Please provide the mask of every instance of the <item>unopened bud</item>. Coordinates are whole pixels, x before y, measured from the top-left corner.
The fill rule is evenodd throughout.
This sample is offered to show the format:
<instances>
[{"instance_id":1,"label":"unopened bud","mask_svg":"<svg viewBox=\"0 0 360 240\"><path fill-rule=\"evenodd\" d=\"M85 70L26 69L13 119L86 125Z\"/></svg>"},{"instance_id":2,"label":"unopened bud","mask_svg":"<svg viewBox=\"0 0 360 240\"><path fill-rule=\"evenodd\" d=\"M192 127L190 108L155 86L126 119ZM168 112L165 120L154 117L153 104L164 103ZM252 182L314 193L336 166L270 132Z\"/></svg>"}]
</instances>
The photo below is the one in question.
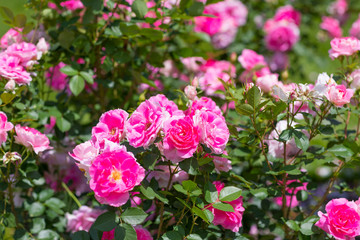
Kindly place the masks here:
<instances>
[{"instance_id":1,"label":"unopened bud","mask_svg":"<svg viewBox=\"0 0 360 240\"><path fill-rule=\"evenodd\" d=\"M5 165L9 163L9 162L13 162L20 163L22 159L20 154L16 152L8 152L3 156L2 160L4 164Z\"/></svg>"},{"instance_id":2,"label":"unopened bud","mask_svg":"<svg viewBox=\"0 0 360 240\"><path fill-rule=\"evenodd\" d=\"M198 96L197 95L196 87L188 85L189 86L186 86L184 91L186 96L189 100L196 100L194 99Z\"/></svg>"}]
</instances>

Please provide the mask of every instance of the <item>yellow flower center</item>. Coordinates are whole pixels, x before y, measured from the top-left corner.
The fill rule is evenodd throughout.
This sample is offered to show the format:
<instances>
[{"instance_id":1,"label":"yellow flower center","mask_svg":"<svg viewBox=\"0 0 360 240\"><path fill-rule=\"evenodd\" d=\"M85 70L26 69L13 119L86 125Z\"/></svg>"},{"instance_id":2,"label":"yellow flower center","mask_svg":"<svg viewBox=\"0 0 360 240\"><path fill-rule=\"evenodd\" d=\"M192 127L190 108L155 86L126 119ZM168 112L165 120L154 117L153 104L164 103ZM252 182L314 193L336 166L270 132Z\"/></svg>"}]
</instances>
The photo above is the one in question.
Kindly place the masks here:
<instances>
[{"instance_id":1,"label":"yellow flower center","mask_svg":"<svg viewBox=\"0 0 360 240\"><path fill-rule=\"evenodd\" d=\"M113 169L110 176L110 179L115 182L120 180L122 176L121 172L116 169Z\"/></svg>"}]
</instances>

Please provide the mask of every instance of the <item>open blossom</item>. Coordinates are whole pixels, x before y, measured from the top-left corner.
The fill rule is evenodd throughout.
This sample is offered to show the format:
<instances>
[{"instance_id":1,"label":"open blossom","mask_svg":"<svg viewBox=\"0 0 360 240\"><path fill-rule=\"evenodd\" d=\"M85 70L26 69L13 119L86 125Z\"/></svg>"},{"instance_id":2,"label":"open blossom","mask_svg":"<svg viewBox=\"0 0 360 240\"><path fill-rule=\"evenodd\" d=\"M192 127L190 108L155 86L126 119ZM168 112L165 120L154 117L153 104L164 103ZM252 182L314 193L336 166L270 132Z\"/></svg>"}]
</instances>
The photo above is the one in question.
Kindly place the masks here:
<instances>
[{"instance_id":1,"label":"open blossom","mask_svg":"<svg viewBox=\"0 0 360 240\"><path fill-rule=\"evenodd\" d=\"M184 159L192 157L194 152L196 151L199 143L199 131L198 127L194 126L194 122L190 117L186 116L187 117L177 117L171 118L164 122L164 136L162 144L162 150L165 157L175 163L183 160Z\"/></svg>"},{"instance_id":2,"label":"open blossom","mask_svg":"<svg viewBox=\"0 0 360 240\"><path fill-rule=\"evenodd\" d=\"M320 24L320 28L328 32L329 36L333 38L337 38L342 36L342 29L341 29L339 21L336 19L331 17L327 17L326 16L322 17L322 23Z\"/></svg>"},{"instance_id":3,"label":"open blossom","mask_svg":"<svg viewBox=\"0 0 360 240\"><path fill-rule=\"evenodd\" d=\"M7 117L6 114L0 111L0 145L5 142L6 142L7 138L7 132L13 129L13 125L12 123L7 121Z\"/></svg>"},{"instance_id":4,"label":"open blossom","mask_svg":"<svg viewBox=\"0 0 360 240\"><path fill-rule=\"evenodd\" d=\"M257 66L263 66L263 67L267 66L264 56L261 55L256 53L255 51L248 49L244 49L241 54L238 58L238 61L241 63L242 67L246 69L246 70L250 70Z\"/></svg>"},{"instance_id":5,"label":"open blossom","mask_svg":"<svg viewBox=\"0 0 360 240\"><path fill-rule=\"evenodd\" d=\"M333 15L339 19L341 20L344 19L344 15L345 15L348 9L348 5L347 0L336 0L330 5L328 9L329 13Z\"/></svg>"},{"instance_id":6,"label":"open blossom","mask_svg":"<svg viewBox=\"0 0 360 240\"><path fill-rule=\"evenodd\" d=\"M150 102L157 106L160 106L163 112L163 121L167 119L172 116L182 116L183 114L184 113L180 110L179 110L177 105L172 101L168 99L165 95L161 94L157 94L156 96L153 96L148 99Z\"/></svg>"},{"instance_id":7,"label":"open blossom","mask_svg":"<svg viewBox=\"0 0 360 240\"><path fill-rule=\"evenodd\" d=\"M257 78L256 81L256 86L257 86L264 92L271 92L273 87L279 83L278 78L278 74L271 74L263 76Z\"/></svg>"},{"instance_id":8,"label":"open blossom","mask_svg":"<svg viewBox=\"0 0 360 240\"><path fill-rule=\"evenodd\" d=\"M220 225L226 229L228 229L234 232L238 232L240 227L242 226L242 220L243 214L245 210L243 206L243 198L240 196L239 198L230 202L225 202L231 205L234 209L234 212L227 212L217 209L210 205L206 206L206 208L212 212L214 216L214 219L212 223L215 225ZM221 191L225 186L225 184L221 182L217 181L213 182L218 192L219 195Z\"/></svg>"},{"instance_id":9,"label":"open blossom","mask_svg":"<svg viewBox=\"0 0 360 240\"><path fill-rule=\"evenodd\" d=\"M121 142L125 138L125 134L124 127L129 114L125 111L120 109L111 110L106 112L101 115L99 122L92 130L92 140L94 144L103 147L105 139L117 143Z\"/></svg>"},{"instance_id":10,"label":"open blossom","mask_svg":"<svg viewBox=\"0 0 360 240\"><path fill-rule=\"evenodd\" d=\"M25 126L16 125L15 128L16 135L15 138L15 142L24 146L31 150L32 150L37 154L46 150L51 149L53 148L49 146L50 142L46 135L43 134L37 130L36 129Z\"/></svg>"},{"instance_id":11,"label":"open blossom","mask_svg":"<svg viewBox=\"0 0 360 240\"><path fill-rule=\"evenodd\" d=\"M281 21L277 22L273 20L268 20L264 27L266 34L265 40L267 48L270 50L284 52L290 50L295 44L299 40L300 32L298 26L294 23L285 21Z\"/></svg>"},{"instance_id":12,"label":"open blossom","mask_svg":"<svg viewBox=\"0 0 360 240\"><path fill-rule=\"evenodd\" d=\"M9 56L19 57L21 65L26 66L27 66L28 62L32 60L36 60L37 58L37 49L35 45L31 43L24 42L18 43L13 44L6 49L5 53Z\"/></svg>"},{"instance_id":13,"label":"open blossom","mask_svg":"<svg viewBox=\"0 0 360 240\"><path fill-rule=\"evenodd\" d=\"M223 157L210 155L211 154L205 154L204 158L212 158L215 167L215 171L218 173L223 172L227 172L232 169L231 162L229 159ZM227 153L228 152L224 151L224 154L227 155Z\"/></svg>"},{"instance_id":14,"label":"open blossom","mask_svg":"<svg viewBox=\"0 0 360 240\"><path fill-rule=\"evenodd\" d=\"M88 232L98 216L105 212L104 210L94 209L90 208L86 206L81 206L78 210L74 210L71 214L66 212L65 217L67 221L67 231L72 233L83 230Z\"/></svg>"},{"instance_id":15,"label":"open blossom","mask_svg":"<svg viewBox=\"0 0 360 240\"><path fill-rule=\"evenodd\" d=\"M146 229L140 226L135 226L134 228L136 232L137 238L139 240L153 240L153 239L149 231Z\"/></svg>"},{"instance_id":16,"label":"open blossom","mask_svg":"<svg viewBox=\"0 0 360 240\"><path fill-rule=\"evenodd\" d=\"M273 19L276 21L280 21L285 20L289 22L292 22L299 26L301 21L301 16L300 12L296 11L291 5L287 5L277 9L276 13Z\"/></svg>"},{"instance_id":17,"label":"open blossom","mask_svg":"<svg viewBox=\"0 0 360 240\"><path fill-rule=\"evenodd\" d=\"M200 143L202 143L212 150L212 152L216 154L220 154L224 152L225 148L230 136L229 130L223 116L220 116L210 111L200 111L195 114L194 119L196 126L198 126L201 132L200 137Z\"/></svg>"},{"instance_id":18,"label":"open blossom","mask_svg":"<svg viewBox=\"0 0 360 240\"><path fill-rule=\"evenodd\" d=\"M9 29L8 32L7 32L1 37L0 42L0 47L5 49L6 48L11 45L15 43L19 43L22 42L22 37L20 32L14 29Z\"/></svg>"},{"instance_id":19,"label":"open blossom","mask_svg":"<svg viewBox=\"0 0 360 240\"><path fill-rule=\"evenodd\" d=\"M47 71L45 75L46 77L46 81L47 85L52 87L53 89L58 91L62 91L67 87L68 83L67 75L61 72L60 69L67 65L61 61L59 64L53 67L50 67L48 71Z\"/></svg>"},{"instance_id":20,"label":"open blossom","mask_svg":"<svg viewBox=\"0 0 360 240\"><path fill-rule=\"evenodd\" d=\"M211 98L203 97L202 97L199 99L194 100L189 108L186 112L187 115L191 116L191 117L195 115L196 111L210 111L220 116L222 116L222 114L221 110Z\"/></svg>"},{"instance_id":21,"label":"open blossom","mask_svg":"<svg viewBox=\"0 0 360 240\"><path fill-rule=\"evenodd\" d=\"M326 212L325 214L319 211L318 215L320 218L318 222L317 221L315 225L334 237L335 239L340 240L355 240L355 237L360 235L360 201L355 202L353 201L349 201L344 198L337 198L339 199L334 199L328 202L325 208Z\"/></svg>"},{"instance_id":22,"label":"open blossom","mask_svg":"<svg viewBox=\"0 0 360 240\"><path fill-rule=\"evenodd\" d=\"M206 62L202 57L188 57L186 58L180 58L180 59L182 63L188 71L193 72L198 72L200 70L200 66Z\"/></svg>"},{"instance_id":23,"label":"open blossom","mask_svg":"<svg viewBox=\"0 0 360 240\"><path fill-rule=\"evenodd\" d=\"M354 37L344 37L340 38L335 38L330 42L331 48L329 51L329 55L331 59L334 59L339 57L340 56L350 56L360 50L360 40Z\"/></svg>"},{"instance_id":24,"label":"open blossom","mask_svg":"<svg viewBox=\"0 0 360 240\"><path fill-rule=\"evenodd\" d=\"M351 99L354 93L354 90L352 89L345 89L347 88L343 85L331 85L326 95L326 96L330 102L332 102L335 106L340 107L344 105L345 104L350 103L350 99Z\"/></svg>"},{"instance_id":25,"label":"open blossom","mask_svg":"<svg viewBox=\"0 0 360 240\"><path fill-rule=\"evenodd\" d=\"M297 192L302 191L300 190L307 191L307 181L306 183L302 183L298 180L287 180L286 185L286 189L287 195L285 196L286 200L286 206L291 208L295 207L299 205L299 202L296 197ZM282 197L276 197L275 200L276 204L280 206L282 206L282 201L283 201ZM289 185L293 183L297 183L301 185L302 186L297 186L293 187ZM282 181L279 181L279 184L282 184Z\"/></svg>"},{"instance_id":26,"label":"open blossom","mask_svg":"<svg viewBox=\"0 0 360 240\"><path fill-rule=\"evenodd\" d=\"M155 178L155 179L158 183L160 188L166 188L168 185L170 177L170 170L168 165L159 165L155 167L155 171L151 171L147 179ZM185 180L189 178L188 174L184 171L183 170L179 170L173 175L172 180L169 186L170 187L176 182L180 183ZM173 173L176 168L175 166L171 166L171 170Z\"/></svg>"},{"instance_id":27,"label":"open blossom","mask_svg":"<svg viewBox=\"0 0 360 240\"><path fill-rule=\"evenodd\" d=\"M355 37L359 39L360 39L360 14L358 18L354 23L353 23L349 32L350 34L350 36Z\"/></svg>"},{"instance_id":28,"label":"open blossom","mask_svg":"<svg viewBox=\"0 0 360 240\"><path fill-rule=\"evenodd\" d=\"M127 140L128 140L130 145L134 147L144 147L146 148L152 144L155 140L162 126L163 120L163 110L161 106L157 105L150 101L146 100L147 101L142 102L139 106L133 113L126 123L125 127Z\"/></svg>"},{"instance_id":29,"label":"open blossom","mask_svg":"<svg viewBox=\"0 0 360 240\"><path fill-rule=\"evenodd\" d=\"M67 8L67 9L72 11L75 10L84 8L84 6L82 2L80 1L82 0L67 0L69 1L64 1L60 3L60 6Z\"/></svg>"},{"instance_id":30,"label":"open blossom","mask_svg":"<svg viewBox=\"0 0 360 240\"><path fill-rule=\"evenodd\" d=\"M357 69L353 71L350 75L351 83L350 87L354 89L360 89L360 69Z\"/></svg>"},{"instance_id":31,"label":"open blossom","mask_svg":"<svg viewBox=\"0 0 360 240\"><path fill-rule=\"evenodd\" d=\"M99 149L95 147L91 141L87 141L78 145L74 148L72 153L69 153L70 156L76 160L76 163L80 170L84 171L84 172L88 173L93 160L96 158L99 152Z\"/></svg>"},{"instance_id":32,"label":"open blossom","mask_svg":"<svg viewBox=\"0 0 360 240\"><path fill-rule=\"evenodd\" d=\"M129 193L133 188L141 183L145 176L145 170L137 163L135 158L132 153L127 152L125 147L123 146L119 149L112 152L105 152L97 156L90 167L90 188L94 191L96 199L103 204L107 204L114 207L118 207L126 203L129 198Z\"/></svg>"},{"instance_id":33,"label":"open blossom","mask_svg":"<svg viewBox=\"0 0 360 240\"><path fill-rule=\"evenodd\" d=\"M0 53L0 76L1 76L9 80L14 80L17 84L21 85L30 83L32 79L30 75L24 68L20 63L21 63L21 59L17 57L13 56L10 56L5 53Z\"/></svg>"}]
</instances>

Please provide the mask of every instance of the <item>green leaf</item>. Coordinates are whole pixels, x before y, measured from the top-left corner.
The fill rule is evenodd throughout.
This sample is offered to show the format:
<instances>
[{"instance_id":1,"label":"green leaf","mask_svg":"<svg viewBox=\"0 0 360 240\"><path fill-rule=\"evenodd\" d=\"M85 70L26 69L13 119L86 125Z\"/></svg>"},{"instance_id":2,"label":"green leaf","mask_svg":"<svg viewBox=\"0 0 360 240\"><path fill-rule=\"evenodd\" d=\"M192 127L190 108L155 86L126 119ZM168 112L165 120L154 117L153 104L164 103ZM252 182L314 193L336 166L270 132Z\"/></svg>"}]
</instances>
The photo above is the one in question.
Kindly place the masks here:
<instances>
[{"instance_id":1,"label":"green leaf","mask_svg":"<svg viewBox=\"0 0 360 240\"><path fill-rule=\"evenodd\" d=\"M63 67L60 69L61 72L69 76L73 76L78 74L78 71L72 68L71 66L67 65Z\"/></svg>"},{"instance_id":2,"label":"green leaf","mask_svg":"<svg viewBox=\"0 0 360 240\"><path fill-rule=\"evenodd\" d=\"M85 7L90 8L91 8L95 11L98 12L96 11L101 11L103 7L103 0L81 0Z\"/></svg>"},{"instance_id":3,"label":"green leaf","mask_svg":"<svg viewBox=\"0 0 360 240\"><path fill-rule=\"evenodd\" d=\"M11 93L5 92L3 92L0 97L3 103L6 104L10 103L16 96L16 95Z\"/></svg>"},{"instance_id":4,"label":"green leaf","mask_svg":"<svg viewBox=\"0 0 360 240\"><path fill-rule=\"evenodd\" d=\"M73 31L67 30L65 30L59 34L58 39L59 42L62 47L66 49L70 48L75 38L75 33Z\"/></svg>"},{"instance_id":5,"label":"green leaf","mask_svg":"<svg viewBox=\"0 0 360 240\"><path fill-rule=\"evenodd\" d=\"M25 27L26 23L26 16L23 14L19 14L15 16L14 21L14 25L19 28L21 28Z\"/></svg>"},{"instance_id":6,"label":"green leaf","mask_svg":"<svg viewBox=\"0 0 360 240\"><path fill-rule=\"evenodd\" d=\"M115 233L115 239L128 240L132 240L137 239L136 231L135 230L131 225L125 223L121 223L119 228L116 228Z\"/></svg>"},{"instance_id":7,"label":"green leaf","mask_svg":"<svg viewBox=\"0 0 360 240\"><path fill-rule=\"evenodd\" d=\"M190 180L186 180L182 182L182 184L185 190L188 190L186 191L191 192L197 189L198 189L197 184L194 182Z\"/></svg>"},{"instance_id":8,"label":"green leaf","mask_svg":"<svg viewBox=\"0 0 360 240\"><path fill-rule=\"evenodd\" d=\"M312 227L313 227L313 223L309 222L301 224L300 232L305 235L310 236L313 234Z\"/></svg>"},{"instance_id":9,"label":"green leaf","mask_svg":"<svg viewBox=\"0 0 360 240\"><path fill-rule=\"evenodd\" d=\"M85 86L85 83L83 78L78 75L74 75L70 80L70 84L69 84L71 92L76 96L78 96L83 90Z\"/></svg>"},{"instance_id":10,"label":"green leaf","mask_svg":"<svg viewBox=\"0 0 360 240\"><path fill-rule=\"evenodd\" d=\"M298 201L303 201L307 200L308 196L308 195L307 191L301 190L296 193L296 197Z\"/></svg>"},{"instance_id":11,"label":"green leaf","mask_svg":"<svg viewBox=\"0 0 360 240\"><path fill-rule=\"evenodd\" d=\"M141 35L142 35L148 38L153 41L161 41L163 38L163 33L161 31L150 28L144 28L142 29L141 30Z\"/></svg>"},{"instance_id":12,"label":"green leaf","mask_svg":"<svg viewBox=\"0 0 360 240\"><path fill-rule=\"evenodd\" d=\"M90 240L90 237L88 232L84 231L80 231L76 232L70 236L72 240Z\"/></svg>"},{"instance_id":13,"label":"green leaf","mask_svg":"<svg viewBox=\"0 0 360 240\"><path fill-rule=\"evenodd\" d=\"M121 214L121 218L127 223L132 225L136 225L140 224L145 220L148 215L142 209L138 208L131 207L127 209Z\"/></svg>"},{"instance_id":14,"label":"green leaf","mask_svg":"<svg viewBox=\"0 0 360 240\"><path fill-rule=\"evenodd\" d=\"M204 187L205 191L205 199L208 203L212 203L216 201L218 198L218 192L216 188L211 182L207 182Z\"/></svg>"},{"instance_id":15,"label":"green leaf","mask_svg":"<svg viewBox=\"0 0 360 240\"><path fill-rule=\"evenodd\" d=\"M85 81L89 83L89 84L93 84L94 82L93 75L90 73L83 71L81 71L80 74L81 77L85 79Z\"/></svg>"},{"instance_id":16,"label":"green leaf","mask_svg":"<svg viewBox=\"0 0 360 240\"><path fill-rule=\"evenodd\" d=\"M299 225L293 220L288 220L286 223L287 226L291 229L295 231L299 231L300 229Z\"/></svg>"},{"instance_id":17,"label":"green leaf","mask_svg":"<svg viewBox=\"0 0 360 240\"><path fill-rule=\"evenodd\" d=\"M140 30L140 29L137 25L124 23L120 23L120 29L123 34L130 37L134 36L138 34L139 34Z\"/></svg>"},{"instance_id":18,"label":"green leaf","mask_svg":"<svg viewBox=\"0 0 360 240\"><path fill-rule=\"evenodd\" d=\"M57 198L51 198L45 201L45 205L51 209L55 212L59 214L61 214L64 212L60 209L63 208L67 205Z\"/></svg>"},{"instance_id":19,"label":"green leaf","mask_svg":"<svg viewBox=\"0 0 360 240\"><path fill-rule=\"evenodd\" d=\"M138 18L144 18L146 14L148 11L148 9L145 1L143 0L135 0L132 5L131 8L134 13L135 13Z\"/></svg>"},{"instance_id":20,"label":"green leaf","mask_svg":"<svg viewBox=\"0 0 360 240\"><path fill-rule=\"evenodd\" d=\"M203 238L202 238L197 234L191 234L187 236L187 240L203 240Z\"/></svg>"},{"instance_id":21,"label":"green leaf","mask_svg":"<svg viewBox=\"0 0 360 240\"><path fill-rule=\"evenodd\" d=\"M151 199L151 200L155 198L156 193L154 191L151 187L149 187L146 189L142 186L140 186L140 190L143 195L149 199Z\"/></svg>"},{"instance_id":22,"label":"green leaf","mask_svg":"<svg viewBox=\"0 0 360 240\"><path fill-rule=\"evenodd\" d=\"M230 186L226 187L224 187L220 192L219 199L222 201L227 201L229 202L237 199L241 196L242 190L236 187Z\"/></svg>"},{"instance_id":23,"label":"green leaf","mask_svg":"<svg viewBox=\"0 0 360 240\"><path fill-rule=\"evenodd\" d=\"M259 188L257 189L252 189L250 190L251 194L255 196L257 198L261 200L262 200L268 197L268 192L266 188Z\"/></svg>"},{"instance_id":24,"label":"green leaf","mask_svg":"<svg viewBox=\"0 0 360 240\"><path fill-rule=\"evenodd\" d=\"M214 216L212 212L210 210L206 209L205 209L201 211L204 211L202 212L206 215L206 219L207 218L209 223L210 223L214 220Z\"/></svg>"},{"instance_id":25,"label":"green leaf","mask_svg":"<svg viewBox=\"0 0 360 240\"><path fill-rule=\"evenodd\" d=\"M45 219L43 218L35 218L33 219L32 220L32 228L30 230L32 234L36 234L45 229L46 225L45 223Z\"/></svg>"},{"instance_id":26,"label":"green leaf","mask_svg":"<svg viewBox=\"0 0 360 240\"><path fill-rule=\"evenodd\" d=\"M189 193L183 188L185 187L181 186L183 185L177 184L173 186L176 191L177 189L177 191L186 195Z\"/></svg>"},{"instance_id":27,"label":"green leaf","mask_svg":"<svg viewBox=\"0 0 360 240\"><path fill-rule=\"evenodd\" d=\"M346 157L351 157L353 154L353 152L348 148L341 144L342 145L335 145L329 149L327 150L332 153L336 156L345 158Z\"/></svg>"},{"instance_id":28,"label":"green leaf","mask_svg":"<svg viewBox=\"0 0 360 240\"><path fill-rule=\"evenodd\" d=\"M58 234L52 230L50 230L46 229L48 230L43 230L40 232L39 233L37 237L38 240L56 240L60 238Z\"/></svg>"},{"instance_id":29,"label":"green leaf","mask_svg":"<svg viewBox=\"0 0 360 240\"><path fill-rule=\"evenodd\" d=\"M195 206L191 209L192 211L192 212L201 218L206 222L209 223L209 219L208 218L206 214L205 216L205 213L199 208Z\"/></svg>"},{"instance_id":30,"label":"green leaf","mask_svg":"<svg viewBox=\"0 0 360 240\"><path fill-rule=\"evenodd\" d=\"M181 11L183 11L190 6L193 2L192 0L181 0L179 6Z\"/></svg>"},{"instance_id":31,"label":"green leaf","mask_svg":"<svg viewBox=\"0 0 360 240\"><path fill-rule=\"evenodd\" d=\"M65 132L69 131L71 127L71 123L63 117L62 116L57 118L56 119L56 126L58 127L61 132Z\"/></svg>"},{"instance_id":32,"label":"green leaf","mask_svg":"<svg viewBox=\"0 0 360 240\"><path fill-rule=\"evenodd\" d=\"M40 216L44 213L45 209L45 206L39 202L36 202L32 203L29 207L29 216L31 217L35 217Z\"/></svg>"},{"instance_id":33,"label":"green leaf","mask_svg":"<svg viewBox=\"0 0 360 240\"><path fill-rule=\"evenodd\" d=\"M247 104L240 104L242 105L237 105L236 108L235 108L238 113L244 115L249 116L253 114L254 112L254 110L251 105Z\"/></svg>"},{"instance_id":34,"label":"green leaf","mask_svg":"<svg viewBox=\"0 0 360 240\"><path fill-rule=\"evenodd\" d=\"M164 240L182 240L183 238L183 236L178 232L174 231L170 231L165 233L161 236L161 239Z\"/></svg>"},{"instance_id":35,"label":"green leaf","mask_svg":"<svg viewBox=\"0 0 360 240\"><path fill-rule=\"evenodd\" d=\"M193 175L197 175L199 174L198 169L199 166L198 165L197 159L193 158L189 158L184 160L179 163L180 168L188 173L188 174Z\"/></svg>"},{"instance_id":36,"label":"green leaf","mask_svg":"<svg viewBox=\"0 0 360 240\"><path fill-rule=\"evenodd\" d=\"M91 228L93 228L103 232L113 230L116 226L115 217L115 213L113 212L107 212L100 215L93 224Z\"/></svg>"},{"instance_id":37,"label":"green leaf","mask_svg":"<svg viewBox=\"0 0 360 240\"><path fill-rule=\"evenodd\" d=\"M288 128L288 129L283 130L280 135L279 138L280 141L284 141L285 142L291 140L293 136L294 130L292 128Z\"/></svg>"},{"instance_id":38,"label":"green leaf","mask_svg":"<svg viewBox=\"0 0 360 240\"><path fill-rule=\"evenodd\" d=\"M302 132L294 130L294 133L296 146L305 152L308 149L309 145L309 140L307 136Z\"/></svg>"},{"instance_id":39,"label":"green leaf","mask_svg":"<svg viewBox=\"0 0 360 240\"><path fill-rule=\"evenodd\" d=\"M259 105L261 97L261 95L260 91L258 87L254 85L247 93L247 101L250 106L254 109L257 109L258 104Z\"/></svg>"},{"instance_id":40,"label":"green leaf","mask_svg":"<svg viewBox=\"0 0 360 240\"><path fill-rule=\"evenodd\" d=\"M228 212L234 212L234 210L233 206L227 203L217 202L213 204L213 207L220 210Z\"/></svg>"},{"instance_id":41,"label":"green leaf","mask_svg":"<svg viewBox=\"0 0 360 240\"><path fill-rule=\"evenodd\" d=\"M203 3L196 1L187 9L188 11L188 15L193 16L201 16L203 14L204 8L205 7Z\"/></svg>"},{"instance_id":42,"label":"green leaf","mask_svg":"<svg viewBox=\"0 0 360 240\"><path fill-rule=\"evenodd\" d=\"M14 15L12 11L7 7L1 6L0 9L0 13L3 18L8 20L12 22L14 19Z\"/></svg>"},{"instance_id":43,"label":"green leaf","mask_svg":"<svg viewBox=\"0 0 360 240\"><path fill-rule=\"evenodd\" d=\"M6 228L11 228L16 227L16 221L15 217L13 213L8 213L10 212L3 214L3 222L4 226L8 227Z\"/></svg>"}]
</instances>

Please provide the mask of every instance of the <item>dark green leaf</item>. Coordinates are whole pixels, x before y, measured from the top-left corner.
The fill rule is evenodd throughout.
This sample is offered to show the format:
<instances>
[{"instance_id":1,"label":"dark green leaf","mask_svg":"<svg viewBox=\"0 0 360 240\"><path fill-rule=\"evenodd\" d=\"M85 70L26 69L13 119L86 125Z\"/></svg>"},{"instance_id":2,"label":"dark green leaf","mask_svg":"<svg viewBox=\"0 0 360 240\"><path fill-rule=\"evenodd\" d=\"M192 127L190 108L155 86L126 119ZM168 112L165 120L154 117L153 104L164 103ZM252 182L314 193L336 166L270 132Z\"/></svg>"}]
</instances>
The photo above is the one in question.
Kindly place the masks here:
<instances>
[{"instance_id":1,"label":"dark green leaf","mask_svg":"<svg viewBox=\"0 0 360 240\"><path fill-rule=\"evenodd\" d=\"M164 240L182 240L183 238L183 236L178 232L174 231L170 231L165 233L161 236L161 239Z\"/></svg>"},{"instance_id":2,"label":"dark green leaf","mask_svg":"<svg viewBox=\"0 0 360 240\"><path fill-rule=\"evenodd\" d=\"M236 107L236 111L240 114L248 116L252 115L254 112L254 110L251 105L247 104L240 104L242 105L237 105Z\"/></svg>"},{"instance_id":3,"label":"dark green leaf","mask_svg":"<svg viewBox=\"0 0 360 240\"><path fill-rule=\"evenodd\" d=\"M296 146L304 151L304 152L308 149L309 145L309 140L307 136L302 132L294 130L294 134Z\"/></svg>"},{"instance_id":4,"label":"dark green leaf","mask_svg":"<svg viewBox=\"0 0 360 240\"><path fill-rule=\"evenodd\" d=\"M229 202L237 199L241 196L242 190L236 187L230 186L228 187L224 187L220 192L219 199L222 201L227 201Z\"/></svg>"},{"instance_id":5,"label":"dark green leaf","mask_svg":"<svg viewBox=\"0 0 360 240\"><path fill-rule=\"evenodd\" d=\"M136 225L140 224L145 220L148 215L142 209L138 208L131 207L127 209L121 214L121 218L127 223L132 225Z\"/></svg>"},{"instance_id":6,"label":"dark green leaf","mask_svg":"<svg viewBox=\"0 0 360 240\"><path fill-rule=\"evenodd\" d=\"M259 105L261 97L261 94L259 88L257 86L253 86L247 93L247 96L246 94L248 104L254 109L257 109L258 104Z\"/></svg>"},{"instance_id":7,"label":"dark green leaf","mask_svg":"<svg viewBox=\"0 0 360 240\"><path fill-rule=\"evenodd\" d=\"M70 236L72 240L90 240L90 237L88 232L84 231L79 231L75 233Z\"/></svg>"},{"instance_id":8,"label":"dark green leaf","mask_svg":"<svg viewBox=\"0 0 360 240\"><path fill-rule=\"evenodd\" d=\"M14 21L14 25L19 28L21 28L25 27L26 23L26 16L23 14L19 14L15 16Z\"/></svg>"},{"instance_id":9,"label":"dark green leaf","mask_svg":"<svg viewBox=\"0 0 360 240\"><path fill-rule=\"evenodd\" d=\"M103 232L112 230L116 227L115 218L115 213L113 212L106 212L99 216L94 223L91 228L95 228L96 229Z\"/></svg>"},{"instance_id":10,"label":"dark green leaf","mask_svg":"<svg viewBox=\"0 0 360 240\"><path fill-rule=\"evenodd\" d=\"M148 11L148 9L145 1L143 0L135 0L132 5L131 8L134 13L135 13L138 18L144 18L146 14Z\"/></svg>"},{"instance_id":11,"label":"dark green leaf","mask_svg":"<svg viewBox=\"0 0 360 240\"><path fill-rule=\"evenodd\" d=\"M76 96L80 94L83 90L85 86L85 83L83 78L78 75L76 75L72 77L69 84L71 92Z\"/></svg>"},{"instance_id":12,"label":"dark green leaf","mask_svg":"<svg viewBox=\"0 0 360 240\"><path fill-rule=\"evenodd\" d=\"M0 9L0 13L2 17L10 21L11 23L14 19L14 15L12 11L7 7L1 6Z\"/></svg>"},{"instance_id":13,"label":"dark green leaf","mask_svg":"<svg viewBox=\"0 0 360 240\"><path fill-rule=\"evenodd\" d=\"M94 80L92 74L87 72L81 71L80 74L81 77L85 79L85 81L89 83L89 84L93 84L94 82Z\"/></svg>"},{"instance_id":14,"label":"dark green leaf","mask_svg":"<svg viewBox=\"0 0 360 240\"><path fill-rule=\"evenodd\" d=\"M11 228L16 227L16 223L15 216L14 217L13 213L5 213L3 216L4 219L3 220L4 227L5 226L9 228Z\"/></svg>"},{"instance_id":15,"label":"dark green leaf","mask_svg":"<svg viewBox=\"0 0 360 240\"><path fill-rule=\"evenodd\" d=\"M61 117L56 118L56 125L59 129L62 132L66 132L70 130L71 126L71 124L68 120L61 116Z\"/></svg>"},{"instance_id":16,"label":"dark green leaf","mask_svg":"<svg viewBox=\"0 0 360 240\"><path fill-rule=\"evenodd\" d=\"M213 204L213 207L220 210L228 212L234 212L234 210L233 206L227 203L226 203L217 202Z\"/></svg>"},{"instance_id":17,"label":"dark green leaf","mask_svg":"<svg viewBox=\"0 0 360 240\"><path fill-rule=\"evenodd\" d=\"M268 193L268 192L266 188L259 188L257 189L252 189L250 190L251 194L255 196L257 198L261 200L265 199L266 197L267 199Z\"/></svg>"},{"instance_id":18,"label":"dark green leaf","mask_svg":"<svg viewBox=\"0 0 360 240\"><path fill-rule=\"evenodd\" d=\"M216 201L218 198L218 192L216 188L212 183L208 182L207 182L204 187L205 189L205 199L208 203L212 203Z\"/></svg>"}]
</instances>

